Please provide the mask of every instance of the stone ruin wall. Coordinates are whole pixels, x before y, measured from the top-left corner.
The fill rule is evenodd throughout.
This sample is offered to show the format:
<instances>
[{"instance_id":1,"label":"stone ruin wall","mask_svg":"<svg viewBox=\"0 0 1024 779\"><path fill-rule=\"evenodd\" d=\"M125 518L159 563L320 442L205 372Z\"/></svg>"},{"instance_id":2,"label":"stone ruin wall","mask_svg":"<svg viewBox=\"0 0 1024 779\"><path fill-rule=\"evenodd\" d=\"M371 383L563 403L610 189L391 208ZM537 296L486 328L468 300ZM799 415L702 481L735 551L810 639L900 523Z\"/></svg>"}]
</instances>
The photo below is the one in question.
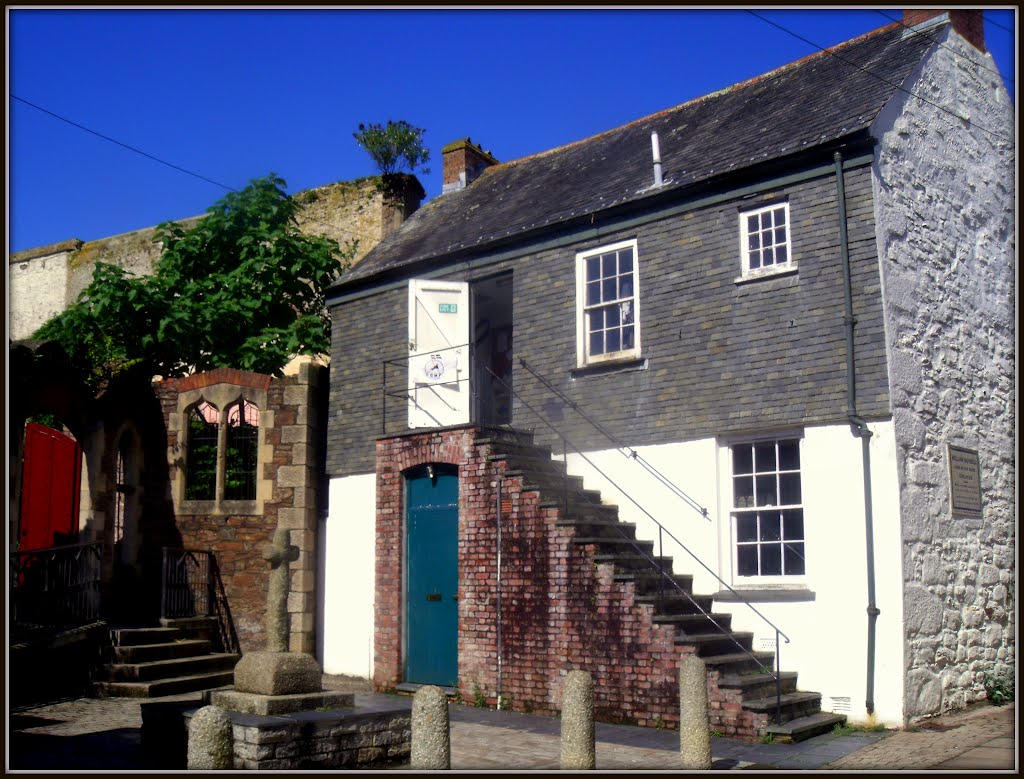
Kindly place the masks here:
<instances>
[{"instance_id":1,"label":"stone ruin wall","mask_svg":"<svg viewBox=\"0 0 1024 779\"><path fill-rule=\"evenodd\" d=\"M1015 530L1014 373L1014 109L990 56L980 54L948 29L908 86L916 94L929 95L929 104L900 93L878 119L876 137L882 139L875 165L879 255L883 273L892 404L897 436L903 542L905 663L904 717L908 722L963 706L985 697L985 676L1014 665ZM979 451L983 507L981 519L951 515L946 444L957 445Z\"/></svg>"},{"instance_id":2,"label":"stone ruin wall","mask_svg":"<svg viewBox=\"0 0 1024 779\"><path fill-rule=\"evenodd\" d=\"M96 261L114 264L135 275L150 275L160 252L159 245L154 241L155 227L148 228L87 242L75 239L17 252L9 256L9 337L13 340L27 339L48 319L71 305L91 281ZM354 241L356 248L353 263L360 260L401 222L402 215L385 203L374 176L348 181L337 182L297 193L293 196L299 205L297 220L300 230L307 234L323 235L337 241L344 251ZM178 220L186 229L197 223L201 216Z\"/></svg>"}]
</instances>

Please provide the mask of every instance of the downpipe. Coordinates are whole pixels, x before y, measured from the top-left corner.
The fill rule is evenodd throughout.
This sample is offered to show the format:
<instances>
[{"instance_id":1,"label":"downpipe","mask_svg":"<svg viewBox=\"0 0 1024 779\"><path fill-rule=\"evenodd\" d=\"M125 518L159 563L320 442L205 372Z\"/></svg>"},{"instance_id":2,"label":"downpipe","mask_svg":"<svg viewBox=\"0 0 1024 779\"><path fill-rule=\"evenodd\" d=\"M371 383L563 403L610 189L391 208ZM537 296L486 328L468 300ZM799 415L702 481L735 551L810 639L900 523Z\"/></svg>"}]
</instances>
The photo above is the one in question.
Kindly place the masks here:
<instances>
[{"instance_id":1,"label":"downpipe","mask_svg":"<svg viewBox=\"0 0 1024 779\"><path fill-rule=\"evenodd\" d=\"M875 676L876 622L880 613L876 601L870 444L871 432L866 421L858 415L856 401L856 369L854 351L854 329L856 322L853 312L852 287L848 241L848 231L842 154L837 151L834 155L841 254L844 284L845 325L847 373L847 415L853 434L861 439L864 501L867 587L868 602L867 609L867 633L866 710L870 718L875 712L874 689Z\"/></svg>"},{"instance_id":2,"label":"downpipe","mask_svg":"<svg viewBox=\"0 0 1024 779\"><path fill-rule=\"evenodd\" d=\"M503 707L503 698L502 694L503 682L502 622L502 499L503 479L499 474L496 487L496 590L497 610L496 629L497 651L497 685L496 696L497 708L499 712Z\"/></svg>"}]
</instances>

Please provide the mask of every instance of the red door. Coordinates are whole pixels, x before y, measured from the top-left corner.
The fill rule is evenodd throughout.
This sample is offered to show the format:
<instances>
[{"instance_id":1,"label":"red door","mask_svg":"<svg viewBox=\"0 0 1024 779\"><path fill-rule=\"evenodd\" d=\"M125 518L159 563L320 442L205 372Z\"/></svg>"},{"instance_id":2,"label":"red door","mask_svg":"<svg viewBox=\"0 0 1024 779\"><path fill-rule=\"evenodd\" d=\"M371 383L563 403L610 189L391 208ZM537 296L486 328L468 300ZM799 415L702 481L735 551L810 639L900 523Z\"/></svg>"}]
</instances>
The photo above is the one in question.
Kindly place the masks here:
<instances>
[{"instance_id":1,"label":"red door","mask_svg":"<svg viewBox=\"0 0 1024 779\"><path fill-rule=\"evenodd\" d=\"M81 449L73 438L57 430L34 423L27 423L25 444L19 538L19 551L32 550L73 543L77 540L81 465Z\"/></svg>"}]
</instances>

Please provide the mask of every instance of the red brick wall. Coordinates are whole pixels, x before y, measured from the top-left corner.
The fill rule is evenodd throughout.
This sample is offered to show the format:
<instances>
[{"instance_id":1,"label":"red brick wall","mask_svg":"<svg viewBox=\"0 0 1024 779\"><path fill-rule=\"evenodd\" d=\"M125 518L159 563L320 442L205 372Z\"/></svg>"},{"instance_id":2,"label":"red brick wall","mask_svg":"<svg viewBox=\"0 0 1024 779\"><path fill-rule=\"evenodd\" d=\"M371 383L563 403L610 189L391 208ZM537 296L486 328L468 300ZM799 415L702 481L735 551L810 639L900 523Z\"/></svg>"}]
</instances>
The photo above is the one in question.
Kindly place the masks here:
<instances>
[{"instance_id":1,"label":"red brick wall","mask_svg":"<svg viewBox=\"0 0 1024 779\"><path fill-rule=\"evenodd\" d=\"M535 490L523 491L521 476L503 479L502 544L502 694L514 710L553 714L560 710L562 679L569 669L589 670L595 681L595 714L599 720L672 725L678 722L678 663L692 648L674 646L674 628L653 624L651 606L635 604L633 585L614 582L612 565L593 563L594 547L572 543L575 530L557 526L561 508L540 506L542 496ZM464 699L473 701L480 690L491 707L497 703L497 642L496 485L506 466L503 460L491 462L492 446L473 444L483 431L477 428L461 428L377 441L377 520L374 685L386 690L402 682L402 627L403 471L429 461L459 466L459 624L458 647L459 690ZM711 726L725 734L754 736L767 722L740 710L739 698L717 688L715 672L709 680Z\"/></svg>"}]
</instances>

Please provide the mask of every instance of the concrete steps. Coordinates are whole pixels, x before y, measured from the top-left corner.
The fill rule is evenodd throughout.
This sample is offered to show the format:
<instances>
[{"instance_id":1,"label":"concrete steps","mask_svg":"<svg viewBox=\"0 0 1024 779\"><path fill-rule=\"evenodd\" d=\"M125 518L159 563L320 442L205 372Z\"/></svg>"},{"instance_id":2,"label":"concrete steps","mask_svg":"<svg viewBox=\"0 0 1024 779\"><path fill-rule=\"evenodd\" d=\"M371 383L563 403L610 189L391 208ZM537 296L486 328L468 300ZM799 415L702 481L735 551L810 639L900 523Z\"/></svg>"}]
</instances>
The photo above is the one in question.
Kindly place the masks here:
<instances>
[{"instance_id":1,"label":"concrete steps","mask_svg":"<svg viewBox=\"0 0 1024 779\"><path fill-rule=\"evenodd\" d=\"M821 694L797 690L797 673L781 672L777 685L774 674L775 653L752 650L754 633L731 631L731 615L713 613L713 596L693 594L691 575L672 574L672 558L655 554L653 541L636 540L635 525L618 520L618 507L602 503L600 492L584 488L581 478L565 475L565 464L551 459L551 450L533 445L528 433L484 439L476 443L491 445L490 461L505 461L510 483L506 490L538 492L540 508L557 510L556 526L574 529L573 544L587 548L586 553L594 564L612 564L614 582L634 587L634 603L651 605L651 623L676 627L675 645L688 654L696 653L704 661L721 691L741 697L742 714L759 722L779 720L765 730L758 724L758 736L772 735L778 741L799 741L829 730L846 717L820 712ZM777 689L781 689L781 699L776 699Z\"/></svg>"},{"instance_id":2,"label":"concrete steps","mask_svg":"<svg viewBox=\"0 0 1024 779\"><path fill-rule=\"evenodd\" d=\"M164 620L160 627L115 628L110 631L112 644L111 660L101 667L90 687L96 697L118 697L149 698L217 688L233 684L235 665L241 657L237 654L214 651L217 626L212 618L192 618L184 620Z\"/></svg>"}]
</instances>

